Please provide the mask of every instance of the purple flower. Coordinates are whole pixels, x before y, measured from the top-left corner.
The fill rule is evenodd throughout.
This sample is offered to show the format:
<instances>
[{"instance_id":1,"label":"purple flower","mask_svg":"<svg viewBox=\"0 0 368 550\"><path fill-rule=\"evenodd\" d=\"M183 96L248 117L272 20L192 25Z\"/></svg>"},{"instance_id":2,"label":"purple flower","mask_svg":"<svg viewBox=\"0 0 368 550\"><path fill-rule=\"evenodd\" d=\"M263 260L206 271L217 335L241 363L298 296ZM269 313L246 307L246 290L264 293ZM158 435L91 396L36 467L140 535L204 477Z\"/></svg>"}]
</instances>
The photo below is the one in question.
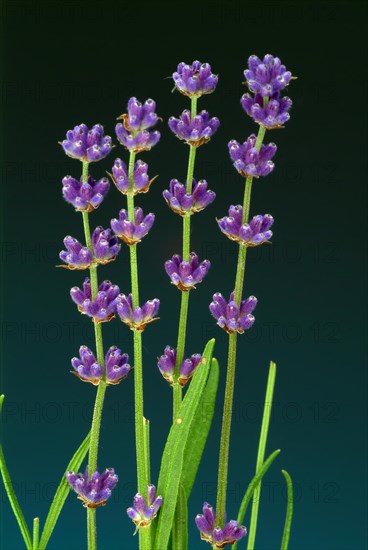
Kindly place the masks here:
<instances>
[{"instance_id":1,"label":"purple flower","mask_svg":"<svg viewBox=\"0 0 368 550\"><path fill-rule=\"evenodd\" d=\"M158 360L158 367L162 375L170 384L174 384L174 379L173 375L175 369L177 350L166 345L163 355ZM201 354L193 354L190 358L184 359L180 366L178 381L182 387L186 385L193 376L195 371L202 359Z\"/></svg>"},{"instance_id":2,"label":"purple flower","mask_svg":"<svg viewBox=\"0 0 368 550\"><path fill-rule=\"evenodd\" d=\"M69 484L74 491L78 494L78 498L83 501L84 506L90 508L94 508L105 505L118 481L118 477L113 468L107 469L101 474L97 471L92 474L90 478L88 478L88 467L87 467L84 474L71 472L70 471L66 472L66 477Z\"/></svg>"},{"instance_id":3,"label":"purple flower","mask_svg":"<svg viewBox=\"0 0 368 550\"><path fill-rule=\"evenodd\" d=\"M197 254L193 252L190 255L189 261L184 261L180 255L174 255L171 260L165 261L165 269L173 284L177 286L180 291L188 291L191 289L195 288L195 285L201 282L208 272L211 266L210 261L206 260L200 263L199 262Z\"/></svg>"},{"instance_id":4,"label":"purple flower","mask_svg":"<svg viewBox=\"0 0 368 550\"><path fill-rule=\"evenodd\" d=\"M115 346L111 346L108 350L105 357L106 379L106 383L110 385L115 385L121 382L125 378L126 378L131 370L131 366L128 364L129 358L128 354L122 352L119 348Z\"/></svg>"},{"instance_id":5,"label":"purple flower","mask_svg":"<svg viewBox=\"0 0 368 550\"><path fill-rule=\"evenodd\" d=\"M282 128L285 123L289 120L290 116L288 112L292 105L292 100L288 97L279 98L279 94L276 93L266 104L263 97L258 93L254 98L249 94L244 94L241 99L241 104L246 113L254 119L254 121L262 125L268 129L273 129Z\"/></svg>"},{"instance_id":6,"label":"purple flower","mask_svg":"<svg viewBox=\"0 0 368 550\"><path fill-rule=\"evenodd\" d=\"M227 216L217 220L217 222L222 232L230 239L235 241L244 246L257 246L265 242L268 242L272 236L272 231L268 229L272 226L274 221L273 217L268 214L254 216L249 223L242 223L243 209L241 205L231 205Z\"/></svg>"},{"instance_id":7,"label":"purple flower","mask_svg":"<svg viewBox=\"0 0 368 550\"><path fill-rule=\"evenodd\" d=\"M209 543L216 548L222 549L227 545L231 545L246 536L247 532L246 528L243 526L239 526L237 521L233 520L226 523L223 529L216 527L216 514L213 508L206 501L203 506L203 514L198 514L195 519L198 528L201 534L201 539Z\"/></svg>"},{"instance_id":8,"label":"purple flower","mask_svg":"<svg viewBox=\"0 0 368 550\"><path fill-rule=\"evenodd\" d=\"M149 300L142 306L133 307L132 298L132 294L127 295L122 295L117 306L117 312L122 322L128 325L133 330L143 331L146 325L158 319L156 316L159 310L160 302L158 299Z\"/></svg>"},{"instance_id":9,"label":"purple flower","mask_svg":"<svg viewBox=\"0 0 368 550\"><path fill-rule=\"evenodd\" d=\"M190 97L199 97L202 95L212 93L215 89L218 82L218 77L211 72L211 66L207 63L202 63L199 61L194 61L192 65L188 65L183 62L179 63L176 73L175 71L172 76L177 90L183 94Z\"/></svg>"},{"instance_id":10,"label":"purple flower","mask_svg":"<svg viewBox=\"0 0 368 550\"><path fill-rule=\"evenodd\" d=\"M112 229L118 237L129 245L133 245L141 241L142 238L147 235L153 224L156 216L152 213L150 213L144 217L143 210L139 207L135 207L134 212L134 222L130 221L129 219L127 210L123 209L119 211L119 219L115 218L111 220L111 227Z\"/></svg>"},{"instance_id":11,"label":"purple flower","mask_svg":"<svg viewBox=\"0 0 368 550\"><path fill-rule=\"evenodd\" d=\"M156 488L153 484L147 485L147 500L139 493L136 494L134 498L134 506L127 509L127 514L137 527L138 528L149 526L152 521L156 516L162 504L162 496L156 496Z\"/></svg>"},{"instance_id":12,"label":"purple flower","mask_svg":"<svg viewBox=\"0 0 368 550\"><path fill-rule=\"evenodd\" d=\"M168 122L169 127L178 138L195 147L197 147L209 141L211 137L215 134L220 124L219 118L215 117L210 119L207 111L203 110L192 119L190 110L184 110L179 119L171 116Z\"/></svg>"},{"instance_id":13,"label":"purple flower","mask_svg":"<svg viewBox=\"0 0 368 550\"><path fill-rule=\"evenodd\" d=\"M186 193L186 186L182 184L176 179L171 179L169 190L163 190L163 197L170 208L176 213L183 216L201 211L214 201L216 196L214 192L210 190L207 190L208 184L206 180L201 180L197 182L193 178L192 185L192 193Z\"/></svg>"},{"instance_id":14,"label":"purple flower","mask_svg":"<svg viewBox=\"0 0 368 550\"><path fill-rule=\"evenodd\" d=\"M89 278L85 278L83 285L83 290L77 287L73 287L70 292L71 298L77 305L80 312L93 318L94 322L97 323L109 321L114 318L117 305L120 301L123 295L119 295L119 287L113 284L109 281L103 281L100 285L96 296L94 300L92 300L91 286Z\"/></svg>"},{"instance_id":15,"label":"purple flower","mask_svg":"<svg viewBox=\"0 0 368 550\"><path fill-rule=\"evenodd\" d=\"M130 151L136 153L143 151L150 150L153 146L157 144L160 138L160 134L157 130L153 132L147 131L158 122L158 117L155 112L156 104L152 99L147 99L143 105L133 96L128 102L128 112L119 117L123 122L116 125L115 129L118 141Z\"/></svg>"},{"instance_id":16,"label":"purple flower","mask_svg":"<svg viewBox=\"0 0 368 550\"><path fill-rule=\"evenodd\" d=\"M232 292L228 303L221 293L215 293L213 296L213 301L210 305L209 308L218 325L230 334L237 332L241 334L248 329L254 324L255 319L252 313L257 304L257 299L253 296L251 296L245 300L241 301L240 308L234 300L234 292Z\"/></svg>"},{"instance_id":17,"label":"purple flower","mask_svg":"<svg viewBox=\"0 0 368 550\"><path fill-rule=\"evenodd\" d=\"M70 371L74 374L84 382L89 382L97 386L103 375L103 368L97 361L92 351L86 346L81 346L79 350L80 359L76 357L72 358L71 363L73 367L74 371Z\"/></svg>"},{"instance_id":18,"label":"purple flower","mask_svg":"<svg viewBox=\"0 0 368 550\"><path fill-rule=\"evenodd\" d=\"M83 162L95 162L105 158L112 150L111 136L104 136L104 127L99 124L94 125L90 131L85 124L80 124L67 132L66 138L61 144L66 154L71 157L79 160Z\"/></svg>"},{"instance_id":19,"label":"purple flower","mask_svg":"<svg viewBox=\"0 0 368 550\"><path fill-rule=\"evenodd\" d=\"M81 244L78 240L70 236L66 236L63 241L65 246L67 250L61 251L59 255L60 259L68 265L64 265L58 266L68 268L74 270L82 270L88 268L92 264L93 260L93 255L91 251L86 247Z\"/></svg>"},{"instance_id":20,"label":"purple flower","mask_svg":"<svg viewBox=\"0 0 368 550\"><path fill-rule=\"evenodd\" d=\"M74 371L70 371L83 381L98 385L103 376L104 369L98 362L93 353L87 346L81 346L79 350L80 359L75 356L71 361ZM105 359L106 378L105 380L107 385L115 385L128 376L131 369L130 365L128 364L129 358L127 354L122 354L121 350L115 346L111 346L107 352Z\"/></svg>"},{"instance_id":21,"label":"purple flower","mask_svg":"<svg viewBox=\"0 0 368 550\"><path fill-rule=\"evenodd\" d=\"M97 264L105 264L110 262L114 260L119 252L121 247L116 237L111 235L111 229L103 229L100 225L93 231L92 238L92 247L94 252L94 256Z\"/></svg>"},{"instance_id":22,"label":"purple flower","mask_svg":"<svg viewBox=\"0 0 368 550\"><path fill-rule=\"evenodd\" d=\"M150 180L148 174L147 175L148 165L144 162L140 160L135 161L133 177L133 187L131 193L134 196L139 193L146 193L149 189L150 186L157 176L156 176ZM119 191L124 194L130 194L128 172L127 164L119 158L117 158L112 169L112 173L110 175Z\"/></svg>"},{"instance_id":23,"label":"purple flower","mask_svg":"<svg viewBox=\"0 0 368 550\"><path fill-rule=\"evenodd\" d=\"M255 55L250 56L248 60L248 69L244 71L244 75L247 81L247 84L251 92L259 94L263 97L270 97L284 89L289 83L292 78L291 72L286 70L286 67L282 64L280 59L269 54L264 56L263 60L261 60Z\"/></svg>"},{"instance_id":24,"label":"purple flower","mask_svg":"<svg viewBox=\"0 0 368 550\"><path fill-rule=\"evenodd\" d=\"M242 145L235 140L231 140L228 144L230 156L234 166L240 175L246 177L250 176L255 177L265 176L274 170L274 164L271 160L276 152L277 148L273 142L266 145L261 145L259 153L256 148L256 136L252 133Z\"/></svg>"},{"instance_id":25,"label":"purple flower","mask_svg":"<svg viewBox=\"0 0 368 550\"><path fill-rule=\"evenodd\" d=\"M64 199L75 207L76 211L81 211L90 212L98 208L98 207L102 202L108 192L110 185L107 178L102 178L96 182L90 175L88 178L88 183L83 183L83 179L81 176L80 180L75 179L70 176L65 176L62 181L63 185L62 191Z\"/></svg>"}]
</instances>

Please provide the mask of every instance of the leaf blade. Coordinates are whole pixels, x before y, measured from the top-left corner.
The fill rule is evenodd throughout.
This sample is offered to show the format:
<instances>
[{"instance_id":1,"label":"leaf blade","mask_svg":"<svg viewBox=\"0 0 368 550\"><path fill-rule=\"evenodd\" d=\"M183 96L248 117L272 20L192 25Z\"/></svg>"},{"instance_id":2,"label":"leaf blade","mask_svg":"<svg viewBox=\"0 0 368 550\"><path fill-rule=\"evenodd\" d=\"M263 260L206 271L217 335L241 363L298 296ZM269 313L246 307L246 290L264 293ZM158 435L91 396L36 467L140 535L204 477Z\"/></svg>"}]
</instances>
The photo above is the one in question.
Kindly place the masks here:
<instances>
[{"instance_id":1,"label":"leaf blade","mask_svg":"<svg viewBox=\"0 0 368 550\"><path fill-rule=\"evenodd\" d=\"M287 500L288 498L286 516L284 530L281 545L281 550L288 550L293 513L293 489L292 480L290 476L287 471L283 470L282 469L282 473L286 481L287 487Z\"/></svg>"}]
</instances>

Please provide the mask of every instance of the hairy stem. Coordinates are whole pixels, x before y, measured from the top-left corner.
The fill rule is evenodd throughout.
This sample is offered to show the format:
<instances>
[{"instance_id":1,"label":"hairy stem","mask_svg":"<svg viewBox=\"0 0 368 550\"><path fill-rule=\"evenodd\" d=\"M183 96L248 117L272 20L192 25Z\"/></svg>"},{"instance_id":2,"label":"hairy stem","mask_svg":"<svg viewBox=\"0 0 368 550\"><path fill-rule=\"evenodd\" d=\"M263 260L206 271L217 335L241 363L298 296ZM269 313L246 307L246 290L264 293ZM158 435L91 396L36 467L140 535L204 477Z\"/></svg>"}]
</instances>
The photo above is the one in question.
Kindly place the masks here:
<instances>
[{"instance_id":1,"label":"hairy stem","mask_svg":"<svg viewBox=\"0 0 368 550\"><path fill-rule=\"evenodd\" d=\"M226 498L228 471L229 452L231 428L236 361L237 333L229 334L228 362L223 415L220 447L216 511L217 524L221 527L224 525L226 509ZM240 305L244 282L247 247L239 245L238 259L234 295L234 299L238 305ZM253 177L246 177L243 205L243 217L242 222L247 223L249 219L250 203ZM265 128L260 125L256 142L256 149L259 151L263 141L265 133Z\"/></svg>"}]
</instances>

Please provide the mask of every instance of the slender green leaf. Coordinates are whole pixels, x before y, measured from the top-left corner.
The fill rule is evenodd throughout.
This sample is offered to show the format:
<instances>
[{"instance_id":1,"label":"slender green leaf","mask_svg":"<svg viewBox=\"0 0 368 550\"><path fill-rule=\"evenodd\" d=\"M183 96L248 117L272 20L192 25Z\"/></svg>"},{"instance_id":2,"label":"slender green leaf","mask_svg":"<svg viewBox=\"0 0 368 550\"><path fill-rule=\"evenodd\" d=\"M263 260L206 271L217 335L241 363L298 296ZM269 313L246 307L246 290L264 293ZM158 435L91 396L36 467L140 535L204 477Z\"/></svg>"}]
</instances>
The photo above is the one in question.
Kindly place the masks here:
<instances>
[{"instance_id":1,"label":"slender green leaf","mask_svg":"<svg viewBox=\"0 0 368 550\"><path fill-rule=\"evenodd\" d=\"M0 444L0 468L5 489L12 509L18 524L20 530L24 540L27 550L32 550L32 542L30 533L27 524L20 506L14 491L9 472L7 468L4 455ZM4 399L4 395L0 395L0 415Z\"/></svg>"},{"instance_id":2,"label":"slender green leaf","mask_svg":"<svg viewBox=\"0 0 368 550\"><path fill-rule=\"evenodd\" d=\"M70 487L66 479L65 473L64 473L54 496L54 498L49 510L43 530L39 546L39 550L45 550L52 533L69 492ZM89 445L90 434L88 434L73 456L68 465L66 471L73 471L78 472L81 465L88 451Z\"/></svg>"},{"instance_id":3,"label":"slender green leaf","mask_svg":"<svg viewBox=\"0 0 368 550\"><path fill-rule=\"evenodd\" d=\"M237 520L240 526L242 524L247 510L247 508L255 490L270 467L278 455L281 451L276 449L266 460L259 471L252 479L247 488L240 506ZM235 543L232 550L236 550L237 547L237 543Z\"/></svg>"},{"instance_id":4,"label":"slender green leaf","mask_svg":"<svg viewBox=\"0 0 368 550\"><path fill-rule=\"evenodd\" d=\"M40 524L39 519L37 516L33 521L33 550L39 550L39 526Z\"/></svg>"},{"instance_id":5,"label":"slender green leaf","mask_svg":"<svg viewBox=\"0 0 368 550\"><path fill-rule=\"evenodd\" d=\"M281 550L288 550L293 513L293 490L292 481L290 476L287 471L283 470L281 471L284 476L286 481L287 487L287 500L288 498L286 516L284 530L281 545Z\"/></svg>"},{"instance_id":6,"label":"slender green leaf","mask_svg":"<svg viewBox=\"0 0 368 550\"><path fill-rule=\"evenodd\" d=\"M176 510L175 515L178 520L173 523L172 533L172 537L171 546L172 550L188 550L188 506L187 504L188 498L181 482L179 488L178 498Z\"/></svg>"},{"instance_id":7,"label":"slender green leaf","mask_svg":"<svg viewBox=\"0 0 368 550\"><path fill-rule=\"evenodd\" d=\"M213 357L209 377L205 388L193 423L185 450L184 456L185 468L183 469L181 481L184 487L188 499L189 498L196 476L213 418L219 378L219 365L217 360Z\"/></svg>"},{"instance_id":8,"label":"slender green leaf","mask_svg":"<svg viewBox=\"0 0 368 550\"><path fill-rule=\"evenodd\" d=\"M158 484L158 494L163 495L163 503L158 518L156 535L155 540L155 550L162 550L167 548L175 512L180 481L182 473L184 452L192 424L200 402L208 377L212 362L212 354L215 342L213 338L207 344L203 354L203 364L197 369L189 388L181 404L177 420L171 428L162 458L161 466Z\"/></svg>"}]
</instances>

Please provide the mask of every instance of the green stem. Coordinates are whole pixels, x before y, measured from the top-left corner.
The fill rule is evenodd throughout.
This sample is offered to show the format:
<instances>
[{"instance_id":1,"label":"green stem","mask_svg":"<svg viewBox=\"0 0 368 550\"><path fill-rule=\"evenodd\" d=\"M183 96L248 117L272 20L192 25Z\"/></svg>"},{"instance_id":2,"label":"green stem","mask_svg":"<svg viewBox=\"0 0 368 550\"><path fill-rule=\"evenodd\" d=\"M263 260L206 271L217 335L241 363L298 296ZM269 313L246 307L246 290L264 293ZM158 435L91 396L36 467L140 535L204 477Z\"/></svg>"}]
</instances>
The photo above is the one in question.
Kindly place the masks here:
<instances>
[{"instance_id":1,"label":"green stem","mask_svg":"<svg viewBox=\"0 0 368 550\"><path fill-rule=\"evenodd\" d=\"M37 516L33 521L33 550L39 550L39 519Z\"/></svg>"},{"instance_id":2,"label":"green stem","mask_svg":"<svg viewBox=\"0 0 368 550\"><path fill-rule=\"evenodd\" d=\"M269 371L263 416L259 443L256 466L256 475L260 471L263 465L270 420L275 382L276 372L276 364L271 361ZM261 483L259 483L254 492L253 497L252 508L247 550L253 550L255 541L259 506L261 487Z\"/></svg>"},{"instance_id":3,"label":"green stem","mask_svg":"<svg viewBox=\"0 0 368 550\"><path fill-rule=\"evenodd\" d=\"M220 448L218 475L217 501L216 506L217 522L220 527L224 526L226 507L226 498L228 471L229 450L231 429L232 411L234 388L236 364L236 355L237 333L229 334L229 339L228 362L223 415ZM234 299L238 305L240 305L244 282L247 251L247 247L239 245L238 259L234 293ZM243 204L243 213L242 222L247 223L249 219L250 205L253 177L247 177L245 185ZM256 141L256 149L259 151L263 141L265 133L265 128L260 125Z\"/></svg>"},{"instance_id":4,"label":"green stem","mask_svg":"<svg viewBox=\"0 0 368 550\"><path fill-rule=\"evenodd\" d=\"M97 389L91 427L89 452L88 459L88 471L90 476L97 470L98 452L101 423L104 400L106 391L105 374L104 377L100 382ZM97 546L96 510L87 508L87 522L88 550L95 550ZM104 367L104 357L102 331L101 324L94 319L94 328L96 348L97 360ZM98 292L98 286L97 265L93 263L90 267L90 279L92 300L95 300ZM93 254L89 216L88 212L83 212L82 214L86 245ZM83 183L87 182L88 176L88 163L83 162L83 174L82 172Z\"/></svg>"},{"instance_id":5,"label":"green stem","mask_svg":"<svg viewBox=\"0 0 368 550\"><path fill-rule=\"evenodd\" d=\"M287 509L284 530L281 545L281 550L288 550L293 513L293 500L294 502L293 494L293 490L292 481L290 475L284 470L281 471L284 476L286 481L287 487Z\"/></svg>"}]
</instances>

